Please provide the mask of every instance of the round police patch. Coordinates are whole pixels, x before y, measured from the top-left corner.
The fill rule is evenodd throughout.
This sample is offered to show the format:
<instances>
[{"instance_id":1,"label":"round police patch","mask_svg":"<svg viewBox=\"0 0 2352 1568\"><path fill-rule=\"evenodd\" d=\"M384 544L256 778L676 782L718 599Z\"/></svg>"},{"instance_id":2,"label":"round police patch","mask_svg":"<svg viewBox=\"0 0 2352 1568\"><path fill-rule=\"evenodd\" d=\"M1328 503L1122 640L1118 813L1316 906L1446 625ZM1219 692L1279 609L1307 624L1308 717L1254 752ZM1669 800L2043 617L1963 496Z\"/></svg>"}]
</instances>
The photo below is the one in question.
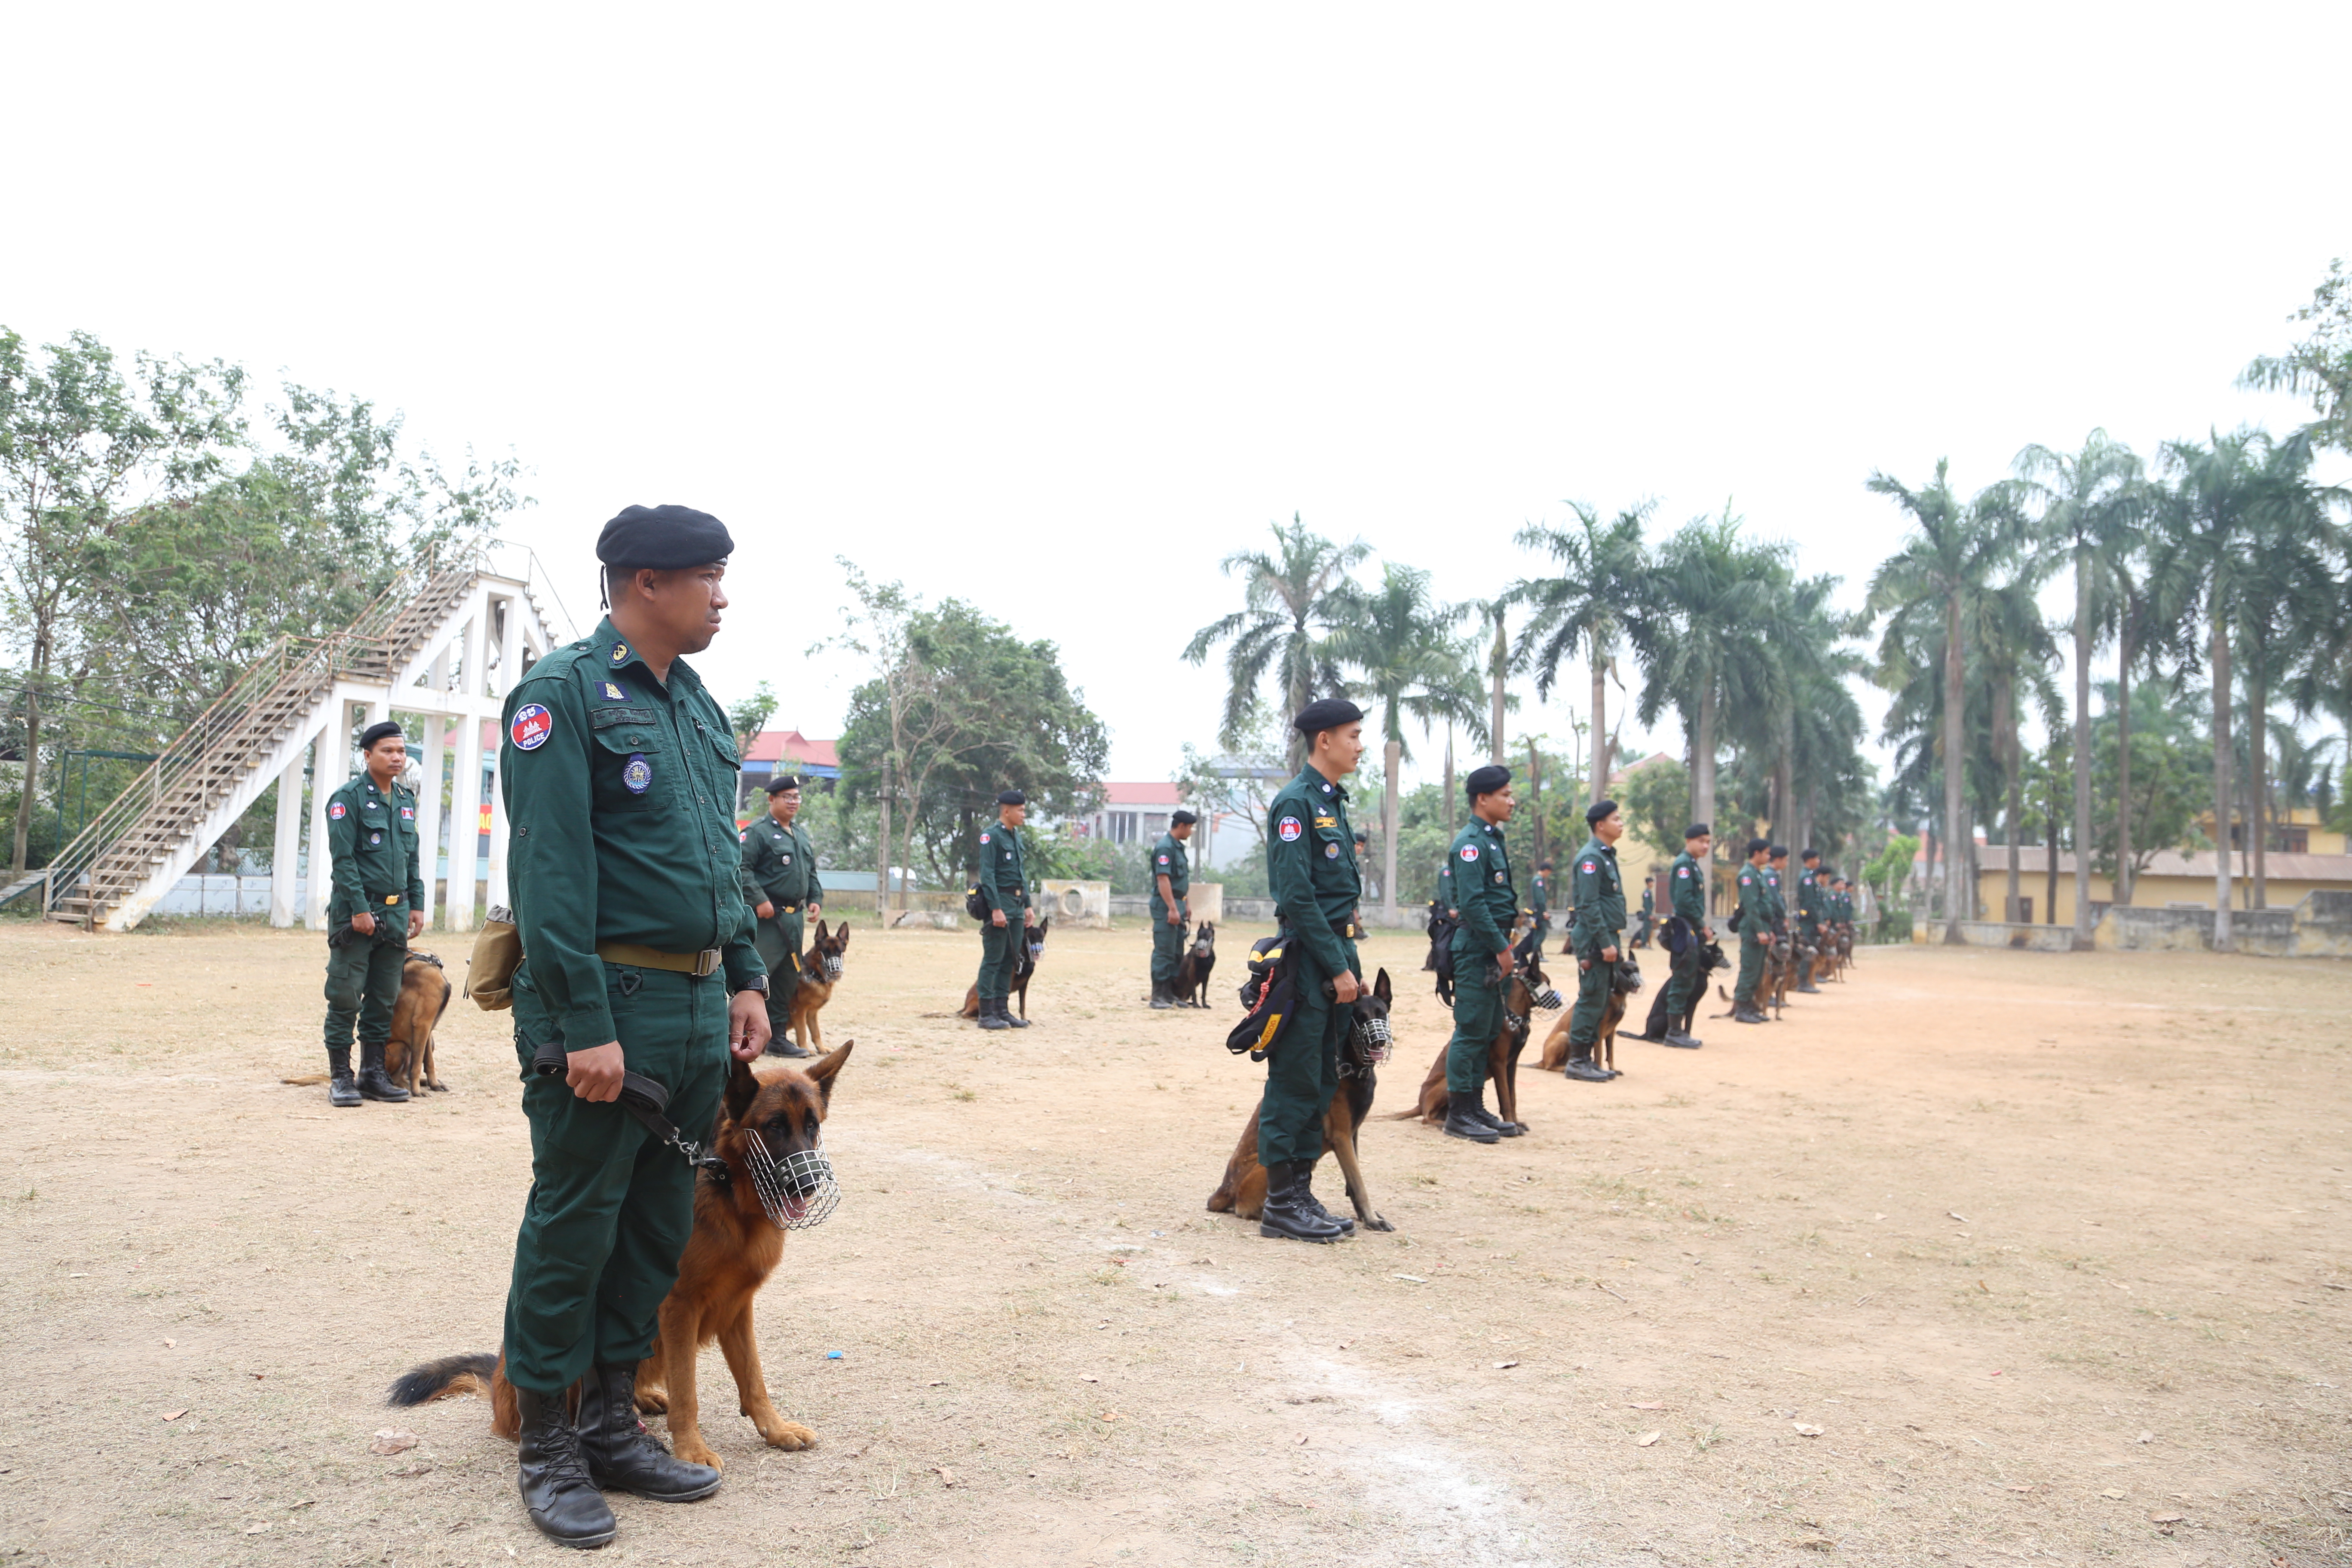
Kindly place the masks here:
<instances>
[{"instance_id":1,"label":"round police patch","mask_svg":"<svg viewBox=\"0 0 2352 1568\"><path fill-rule=\"evenodd\" d=\"M1340 846L1335 842L1326 844L1325 852L1328 858L1338 858Z\"/></svg>"},{"instance_id":2,"label":"round police patch","mask_svg":"<svg viewBox=\"0 0 2352 1568\"><path fill-rule=\"evenodd\" d=\"M370 843L373 845L381 843L382 839L382 836L381 832L373 832L370 837Z\"/></svg>"},{"instance_id":3,"label":"round police patch","mask_svg":"<svg viewBox=\"0 0 2352 1568\"><path fill-rule=\"evenodd\" d=\"M1157 863L1163 866L1171 863L1171 857L1164 855L1157 857Z\"/></svg>"},{"instance_id":4,"label":"round police patch","mask_svg":"<svg viewBox=\"0 0 2352 1568\"><path fill-rule=\"evenodd\" d=\"M553 729L551 713L545 706L534 703L518 709L510 723L510 741L517 749L527 752L535 750L545 742Z\"/></svg>"},{"instance_id":5,"label":"round police patch","mask_svg":"<svg viewBox=\"0 0 2352 1568\"><path fill-rule=\"evenodd\" d=\"M346 808L341 802L331 803L328 812L329 816L333 819L341 819L346 814Z\"/></svg>"},{"instance_id":6,"label":"round police patch","mask_svg":"<svg viewBox=\"0 0 2352 1568\"><path fill-rule=\"evenodd\" d=\"M611 662L615 665L625 661L629 653L628 646L625 643L616 642L611 649L609 657Z\"/></svg>"},{"instance_id":7,"label":"round police patch","mask_svg":"<svg viewBox=\"0 0 2352 1568\"><path fill-rule=\"evenodd\" d=\"M649 763L642 753L632 753L622 771L622 783L632 794L642 795L649 788L652 773Z\"/></svg>"},{"instance_id":8,"label":"round police patch","mask_svg":"<svg viewBox=\"0 0 2352 1568\"><path fill-rule=\"evenodd\" d=\"M1479 849L1474 845L1465 845L1460 851L1460 858L1466 862L1475 862L1479 857Z\"/></svg>"},{"instance_id":9,"label":"round police patch","mask_svg":"<svg viewBox=\"0 0 2352 1568\"><path fill-rule=\"evenodd\" d=\"M1278 837L1285 842L1295 842L1300 837L1303 828L1299 819L1294 816L1286 816L1279 820L1277 826Z\"/></svg>"}]
</instances>

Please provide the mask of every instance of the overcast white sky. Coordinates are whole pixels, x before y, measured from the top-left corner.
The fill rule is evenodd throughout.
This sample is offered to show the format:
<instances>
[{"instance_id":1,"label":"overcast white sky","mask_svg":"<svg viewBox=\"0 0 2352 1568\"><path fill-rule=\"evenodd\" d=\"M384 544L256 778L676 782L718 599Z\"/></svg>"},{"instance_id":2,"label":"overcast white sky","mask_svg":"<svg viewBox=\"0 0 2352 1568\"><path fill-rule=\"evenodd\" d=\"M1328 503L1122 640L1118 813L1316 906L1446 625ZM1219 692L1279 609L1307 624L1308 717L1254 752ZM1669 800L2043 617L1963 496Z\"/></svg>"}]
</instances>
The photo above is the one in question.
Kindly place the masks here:
<instances>
[{"instance_id":1,"label":"overcast white sky","mask_svg":"<svg viewBox=\"0 0 2352 1568\"><path fill-rule=\"evenodd\" d=\"M1900 531L1862 482L1874 466L1917 482L1946 455L1966 486L1994 479L2025 443L2073 444L2099 424L2140 448L2249 419L2290 426L2299 407L2230 389L2352 238L2340 121L2352 6L2336 4L1780 7L1476 6L24 6L9 19L8 238L0 247L0 321L38 340L87 327L115 345L222 357L398 407L428 443L518 453L540 503L514 530L560 568L572 611L593 616L593 531L622 503L682 501L718 512L737 534L730 630L698 664L727 699L765 676L785 693L780 720L831 735L857 668L803 651L836 629L840 553L932 597L962 595L1027 636L1051 637L1114 736L1113 777L1161 777L1213 728L1221 675L1177 662L1188 634L1236 604L1214 562L1289 515L1434 573L1445 596L1483 595L1531 565L1508 542L1523 521L1656 497L1661 530L1726 501L1856 591Z\"/></svg>"}]
</instances>

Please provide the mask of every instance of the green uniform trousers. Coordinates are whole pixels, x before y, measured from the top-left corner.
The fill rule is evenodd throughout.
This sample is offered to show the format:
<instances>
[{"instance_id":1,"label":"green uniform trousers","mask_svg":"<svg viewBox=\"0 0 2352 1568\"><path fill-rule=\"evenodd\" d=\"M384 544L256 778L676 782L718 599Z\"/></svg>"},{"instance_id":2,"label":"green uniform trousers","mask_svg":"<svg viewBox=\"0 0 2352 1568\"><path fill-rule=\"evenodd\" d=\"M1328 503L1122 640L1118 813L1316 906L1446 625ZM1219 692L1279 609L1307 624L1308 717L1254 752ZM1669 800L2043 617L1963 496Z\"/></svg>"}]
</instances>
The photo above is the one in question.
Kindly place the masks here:
<instances>
[{"instance_id":1,"label":"green uniform trousers","mask_svg":"<svg viewBox=\"0 0 2352 1568\"><path fill-rule=\"evenodd\" d=\"M804 936L803 917L799 911L786 912L780 906L776 916L758 921L754 945L768 972L771 988L766 1005L772 1037L784 1038L793 1000L800 984Z\"/></svg>"},{"instance_id":2,"label":"green uniform trousers","mask_svg":"<svg viewBox=\"0 0 2352 1568\"><path fill-rule=\"evenodd\" d=\"M1446 1049L1446 1085L1450 1093L1478 1093L1487 1078L1492 1048L1503 1020L1503 985L1494 961L1477 954L1465 954L1457 950L1454 954L1454 1030Z\"/></svg>"},{"instance_id":3,"label":"green uniform trousers","mask_svg":"<svg viewBox=\"0 0 2352 1568\"><path fill-rule=\"evenodd\" d=\"M1267 1078L1259 1112L1258 1153L1261 1163L1315 1162L1323 1151L1323 1120L1339 1085L1338 1046L1352 1021L1353 1008L1336 1004L1322 989L1331 976L1319 967L1304 946L1294 942L1287 946L1297 963L1296 1013L1266 1062ZM1341 942L1351 973L1358 963L1355 943Z\"/></svg>"},{"instance_id":4,"label":"green uniform trousers","mask_svg":"<svg viewBox=\"0 0 2352 1568\"><path fill-rule=\"evenodd\" d=\"M1186 928L1182 923L1170 924L1167 920L1167 910L1154 900L1152 918L1152 953L1150 975L1154 985L1173 985L1185 947Z\"/></svg>"},{"instance_id":5,"label":"green uniform trousers","mask_svg":"<svg viewBox=\"0 0 2352 1568\"><path fill-rule=\"evenodd\" d=\"M355 938L341 947L331 947L326 968L324 1043L329 1050L348 1049L353 1042L354 1023L362 1045L387 1045L407 953L405 935L407 911L404 906L392 917L377 916L378 935Z\"/></svg>"},{"instance_id":6,"label":"green uniform trousers","mask_svg":"<svg viewBox=\"0 0 2352 1568\"><path fill-rule=\"evenodd\" d=\"M1684 953L1675 956L1666 991L1667 1026L1679 1026L1680 1018L1695 1008L1705 977L1700 966L1702 960L1702 942L1695 931Z\"/></svg>"},{"instance_id":7,"label":"green uniform trousers","mask_svg":"<svg viewBox=\"0 0 2352 1568\"><path fill-rule=\"evenodd\" d=\"M1001 1000L1009 996L1025 933L1022 910L1007 910L1005 927L999 928L990 921L982 925L982 956L976 984L978 996L983 1000Z\"/></svg>"},{"instance_id":8,"label":"green uniform trousers","mask_svg":"<svg viewBox=\"0 0 2352 1568\"><path fill-rule=\"evenodd\" d=\"M1611 994L1615 965L1601 959L1597 947L1590 955L1591 964L1580 972L1577 998L1571 1010L1569 1040L1570 1047L1590 1048L1598 1043L1601 1021ZM1616 946L1622 942L1622 933L1613 933L1601 945Z\"/></svg>"},{"instance_id":9,"label":"green uniform trousers","mask_svg":"<svg viewBox=\"0 0 2352 1568\"><path fill-rule=\"evenodd\" d=\"M1734 994L1735 1003L1755 1007L1756 992L1762 974L1768 946L1760 922L1745 922L1740 936L1740 963Z\"/></svg>"},{"instance_id":10,"label":"green uniform trousers","mask_svg":"<svg viewBox=\"0 0 2352 1568\"><path fill-rule=\"evenodd\" d=\"M578 1098L562 1078L541 1078L529 1068L532 1050L553 1033L545 1008L530 990L528 963L514 981L516 1051L523 1068L523 1106L531 1135L533 1179L515 1247L503 1339L508 1376L516 1385L546 1394L567 1389L592 1364L634 1364L649 1353L656 1339L658 1309L673 1284L693 1223L694 1172L678 1151L656 1141L616 1102L593 1103ZM670 1092L666 1116L689 1138L707 1139L714 1129L728 1077L729 1000L724 978L606 964L608 1001L628 1069L661 1082Z\"/></svg>"}]
</instances>

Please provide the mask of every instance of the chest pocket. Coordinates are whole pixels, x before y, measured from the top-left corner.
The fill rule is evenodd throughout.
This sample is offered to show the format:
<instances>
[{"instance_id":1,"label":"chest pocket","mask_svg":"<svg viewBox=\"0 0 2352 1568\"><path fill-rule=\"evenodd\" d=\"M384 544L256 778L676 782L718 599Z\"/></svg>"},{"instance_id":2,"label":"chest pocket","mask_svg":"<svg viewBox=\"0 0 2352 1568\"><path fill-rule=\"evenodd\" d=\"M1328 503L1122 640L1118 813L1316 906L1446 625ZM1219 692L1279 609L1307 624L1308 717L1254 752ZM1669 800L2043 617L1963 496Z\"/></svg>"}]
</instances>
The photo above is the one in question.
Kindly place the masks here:
<instances>
[{"instance_id":1,"label":"chest pocket","mask_svg":"<svg viewBox=\"0 0 2352 1568\"><path fill-rule=\"evenodd\" d=\"M590 754L594 807L598 812L630 813L652 811L677 781L674 777L677 762L658 711L644 708L614 706L591 709L590 722L595 743Z\"/></svg>"}]
</instances>

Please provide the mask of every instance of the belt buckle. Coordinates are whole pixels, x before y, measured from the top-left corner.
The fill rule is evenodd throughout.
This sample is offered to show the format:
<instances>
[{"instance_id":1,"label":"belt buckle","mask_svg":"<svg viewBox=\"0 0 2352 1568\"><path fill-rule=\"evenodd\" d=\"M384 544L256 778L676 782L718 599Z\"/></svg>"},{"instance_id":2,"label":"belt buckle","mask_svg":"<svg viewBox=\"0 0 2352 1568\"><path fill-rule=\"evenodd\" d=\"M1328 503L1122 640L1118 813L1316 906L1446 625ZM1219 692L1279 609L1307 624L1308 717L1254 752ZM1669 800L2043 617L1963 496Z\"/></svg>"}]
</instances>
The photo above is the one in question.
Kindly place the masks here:
<instances>
[{"instance_id":1,"label":"belt buckle","mask_svg":"<svg viewBox=\"0 0 2352 1568\"><path fill-rule=\"evenodd\" d=\"M700 951L697 956L697 963L693 973L696 978L706 977L717 972L720 965L722 954L721 950L714 948Z\"/></svg>"}]
</instances>

